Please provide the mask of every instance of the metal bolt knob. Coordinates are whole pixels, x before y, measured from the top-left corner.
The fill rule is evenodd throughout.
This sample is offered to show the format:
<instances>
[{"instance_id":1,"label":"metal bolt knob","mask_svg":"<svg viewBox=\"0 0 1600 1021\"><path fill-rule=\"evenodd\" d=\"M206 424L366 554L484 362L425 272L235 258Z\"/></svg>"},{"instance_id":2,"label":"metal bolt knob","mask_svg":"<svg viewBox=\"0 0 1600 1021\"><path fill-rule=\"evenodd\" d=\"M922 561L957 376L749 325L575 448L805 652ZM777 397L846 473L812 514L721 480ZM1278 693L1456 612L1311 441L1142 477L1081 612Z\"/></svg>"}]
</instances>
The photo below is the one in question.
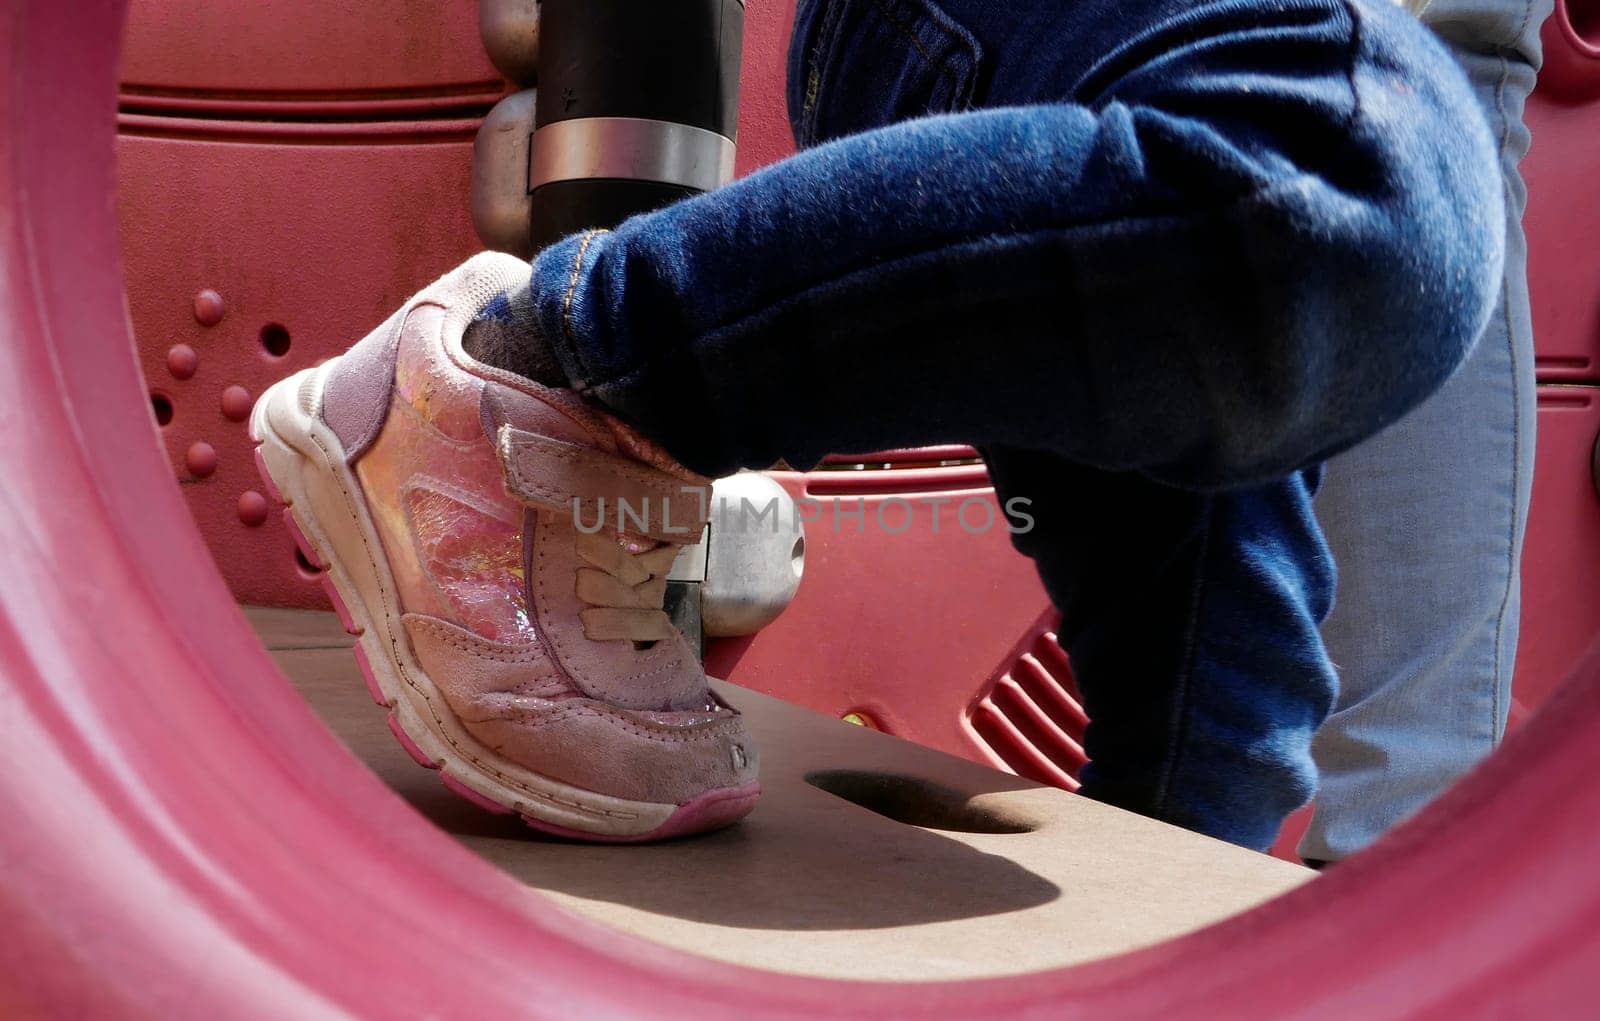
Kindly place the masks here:
<instances>
[{"instance_id":1,"label":"metal bolt knob","mask_svg":"<svg viewBox=\"0 0 1600 1021\"><path fill-rule=\"evenodd\" d=\"M532 86L536 80L536 68L539 46L539 0L480 0L479 9L480 36L492 64L507 78L522 87Z\"/></svg>"}]
</instances>

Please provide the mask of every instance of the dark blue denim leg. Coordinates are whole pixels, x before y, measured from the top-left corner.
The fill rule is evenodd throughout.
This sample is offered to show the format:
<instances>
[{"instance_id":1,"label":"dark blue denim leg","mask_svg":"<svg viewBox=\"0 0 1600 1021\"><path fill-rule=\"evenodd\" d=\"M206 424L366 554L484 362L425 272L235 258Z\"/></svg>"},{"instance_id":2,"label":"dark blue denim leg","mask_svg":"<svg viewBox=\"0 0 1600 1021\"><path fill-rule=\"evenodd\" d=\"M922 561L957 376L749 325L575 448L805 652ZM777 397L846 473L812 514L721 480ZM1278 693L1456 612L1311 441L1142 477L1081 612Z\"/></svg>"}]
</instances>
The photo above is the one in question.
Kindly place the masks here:
<instances>
[{"instance_id":1,"label":"dark blue denim leg","mask_svg":"<svg viewBox=\"0 0 1600 1021\"><path fill-rule=\"evenodd\" d=\"M1317 777L1310 753L1311 734L1331 709L1337 680L1317 627L1328 611L1334 585L1334 568L1310 506L1319 471L1311 469L1262 487L1214 493L1179 490L1131 473L1111 473L1066 462L1052 455L1007 449L984 451L1002 497L1027 496L1036 527L1014 537L1019 550L1033 558L1062 616L1060 634L1092 722L1085 739L1090 762L1082 777L1088 796L1245 846L1263 849L1272 842L1284 817L1311 797Z\"/></svg>"}]
</instances>

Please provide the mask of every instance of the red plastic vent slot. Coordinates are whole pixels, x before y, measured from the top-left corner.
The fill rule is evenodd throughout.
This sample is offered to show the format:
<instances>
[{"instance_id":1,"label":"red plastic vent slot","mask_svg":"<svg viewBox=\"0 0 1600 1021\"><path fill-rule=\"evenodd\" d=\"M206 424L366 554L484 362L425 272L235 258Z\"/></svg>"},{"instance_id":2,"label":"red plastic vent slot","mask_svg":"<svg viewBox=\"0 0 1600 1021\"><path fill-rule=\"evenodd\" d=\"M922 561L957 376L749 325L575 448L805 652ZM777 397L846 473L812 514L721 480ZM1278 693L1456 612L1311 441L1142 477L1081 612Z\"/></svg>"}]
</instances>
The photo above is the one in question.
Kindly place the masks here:
<instances>
[{"instance_id":1,"label":"red plastic vent slot","mask_svg":"<svg viewBox=\"0 0 1600 1021\"><path fill-rule=\"evenodd\" d=\"M997 767L1030 779L1069 790L1078 788L1076 776L1087 760L1081 743L1088 719L1079 701L1067 657L1054 633L1055 619L1047 618L1032 629L1013 657L969 707L964 728L982 756Z\"/></svg>"}]
</instances>

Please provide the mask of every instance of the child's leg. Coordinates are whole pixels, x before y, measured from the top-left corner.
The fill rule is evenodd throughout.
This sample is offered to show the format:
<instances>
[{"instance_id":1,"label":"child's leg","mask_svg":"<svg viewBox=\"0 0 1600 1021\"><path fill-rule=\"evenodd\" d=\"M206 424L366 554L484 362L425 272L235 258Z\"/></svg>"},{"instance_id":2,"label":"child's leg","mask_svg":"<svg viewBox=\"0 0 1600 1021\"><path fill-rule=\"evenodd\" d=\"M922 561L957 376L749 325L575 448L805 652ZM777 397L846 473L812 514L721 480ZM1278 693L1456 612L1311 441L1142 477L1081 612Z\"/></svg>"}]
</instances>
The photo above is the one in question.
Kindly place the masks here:
<instances>
[{"instance_id":1,"label":"child's leg","mask_svg":"<svg viewBox=\"0 0 1600 1021\"><path fill-rule=\"evenodd\" d=\"M1535 415L1532 328L1521 217L1526 192L1516 168L1529 144L1521 113L1539 62L1539 27L1551 8L1550 0L1433 0L1423 17L1450 45L1471 80L1498 142L1508 208L1504 287L1481 340L1458 373L1404 421L1332 461L1316 507L1340 566L1340 592L1324 633L1341 674L1337 710L1316 738L1315 752L1321 776L1316 812L1300 851L1310 859L1337 860L1361 849L1442 791L1495 747L1506 723L1518 630L1520 556L1533 470Z\"/></svg>"},{"instance_id":2,"label":"child's leg","mask_svg":"<svg viewBox=\"0 0 1600 1021\"><path fill-rule=\"evenodd\" d=\"M1272 843L1285 816L1312 796L1315 780L1309 740L1333 703L1335 677L1318 632L1333 592L1333 567L1310 507L1316 472L1303 472L1261 487L1213 494L1174 489L1132 473L1107 473L1045 455L1012 450L986 451L1001 496L1027 495L1035 527L1014 537L1019 549L1034 558L1063 619L1059 633L1089 716L1083 794L1213 836L1262 850Z\"/></svg>"}]
</instances>

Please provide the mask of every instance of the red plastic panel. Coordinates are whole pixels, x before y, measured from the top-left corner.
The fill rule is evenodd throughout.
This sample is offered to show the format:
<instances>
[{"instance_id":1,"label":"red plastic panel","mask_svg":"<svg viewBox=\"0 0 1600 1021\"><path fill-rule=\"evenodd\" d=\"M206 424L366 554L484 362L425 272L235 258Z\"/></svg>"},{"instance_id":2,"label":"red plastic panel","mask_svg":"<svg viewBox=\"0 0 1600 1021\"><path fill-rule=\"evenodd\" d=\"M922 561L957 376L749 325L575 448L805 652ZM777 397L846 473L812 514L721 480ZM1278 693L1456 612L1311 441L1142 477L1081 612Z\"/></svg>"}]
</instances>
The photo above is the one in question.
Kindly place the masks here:
<instances>
[{"instance_id":1,"label":"red plastic panel","mask_svg":"<svg viewBox=\"0 0 1600 1021\"><path fill-rule=\"evenodd\" d=\"M1537 372L1543 381L1592 381L1600 379L1600 221L1600 202L1595 201L1595 175L1600 166L1600 0L1560 3L1544 27L1545 66L1525 112L1533 143L1521 169L1530 189L1524 223L1529 237L1529 277L1534 317Z\"/></svg>"},{"instance_id":2,"label":"red plastic panel","mask_svg":"<svg viewBox=\"0 0 1600 1021\"><path fill-rule=\"evenodd\" d=\"M1596 445L1600 440L1600 387L1543 385L1539 389L1538 450L1528 531L1523 554L1523 606L1511 719L1513 725L1522 722L1533 709L1545 700L1593 642L1600 627L1600 497L1593 472Z\"/></svg>"},{"instance_id":3,"label":"red plastic panel","mask_svg":"<svg viewBox=\"0 0 1600 1021\"><path fill-rule=\"evenodd\" d=\"M136 0L130 3L122 73L124 103L132 95L153 101L183 99L234 104L240 101L366 101L437 96L441 94L500 91L501 79L489 62L479 38L477 4L471 0L408 0L386 3L315 0L274 0L270 3L218 3L213 0Z\"/></svg>"},{"instance_id":4,"label":"red plastic panel","mask_svg":"<svg viewBox=\"0 0 1600 1021\"><path fill-rule=\"evenodd\" d=\"M129 268L129 307L171 466L236 598L256 604L326 606L323 595L276 515L267 515L245 430L253 397L287 373L337 353L373 328L420 286L478 249L465 202L470 170L470 130L419 123L365 124L349 144L330 144L327 135L290 134L276 144L234 141L223 123L209 139L133 135L125 121L118 147L118 200L124 262Z\"/></svg>"},{"instance_id":5,"label":"red plastic panel","mask_svg":"<svg viewBox=\"0 0 1600 1021\"><path fill-rule=\"evenodd\" d=\"M742 175L793 153L795 149L787 115L785 97L786 59L796 0L747 0L743 50L736 172Z\"/></svg>"},{"instance_id":6,"label":"red plastic panel","mask_svg":"<svg viewBox=\"0 0 1600 1021\"><path fill-rule=\"evenodd\" d=\"M1542 28L1544 63L1540 72L1539 87L1545 98L1558 101L1578 102L1600 98L1600 5L1593 0L1557 0L1551 15Z\"/></svg>"},{"instance_id":7,"label":"red plastic panel","mask_svg":"<svg viewBox=\"0 0 1600 1021\"><path fill-rule=\"evenodd\" d=\"M1078 789L1078 772L1088 760L1082 744L1089 719L1081 706L1067 656L1054 630L1060 618L1051 608L1020 644L998 674L965 710L964 729L971 749L979 759L995 767L1069 790Z\"/></svg>"}]
</instances>

